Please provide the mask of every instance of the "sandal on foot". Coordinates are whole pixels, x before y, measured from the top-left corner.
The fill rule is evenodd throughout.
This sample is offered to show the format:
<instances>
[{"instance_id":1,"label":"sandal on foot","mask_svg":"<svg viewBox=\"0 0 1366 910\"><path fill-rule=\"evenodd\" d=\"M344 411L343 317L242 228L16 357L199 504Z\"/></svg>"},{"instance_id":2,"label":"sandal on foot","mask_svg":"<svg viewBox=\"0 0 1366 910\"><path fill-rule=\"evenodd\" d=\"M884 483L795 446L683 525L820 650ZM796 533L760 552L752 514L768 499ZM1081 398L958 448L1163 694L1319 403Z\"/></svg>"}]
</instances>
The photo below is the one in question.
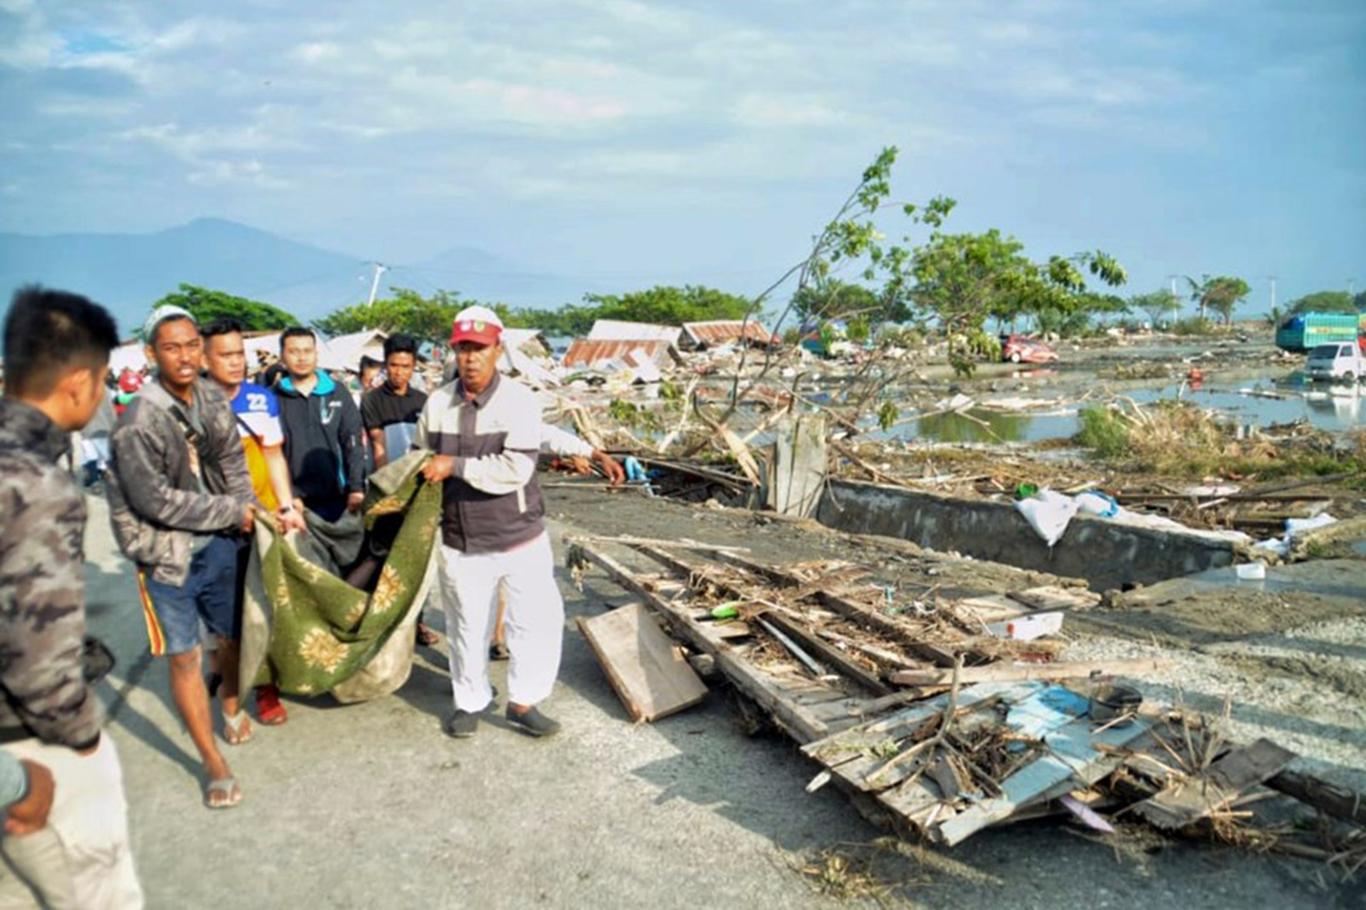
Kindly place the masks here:
<instances>
[{"instance_id":1,"label":"sandal on foot","mask_svg":"<svg viewBox=\"0 0 1366 910\"><path fill-rule=\"evenodd\" d=\"M230 716L224 711L223 715L224 731L224 739L230 745L242 745L251 739L252 731L249 718L245 711L240 710L235 716Z\"/></svg>"},{"instance_id":2,"label":"sandal on foot","mask_svg":"<svg viewBox=\"0 0 1366 910\"><path fill-rule=\"evenodd\" d=\"M510 651L506 645L502 643L494 643L490 645L489 654L490 661L506 661L510 659Z\"/></svg>"},{"instance_id":3,"label":"sandal on foot","mask_svg":"<svg viewBox=\"0 0 1366 910\"><path fill-rule=\"evenodd\" d=\"M233 776L215 780L210 780L205 787L204 796L204 805L208 808L214 810L225 809L234 807L242 801L242 792ZM221 794L221 798L215 800L215 796Z\"/></svg>"}]
</instances>

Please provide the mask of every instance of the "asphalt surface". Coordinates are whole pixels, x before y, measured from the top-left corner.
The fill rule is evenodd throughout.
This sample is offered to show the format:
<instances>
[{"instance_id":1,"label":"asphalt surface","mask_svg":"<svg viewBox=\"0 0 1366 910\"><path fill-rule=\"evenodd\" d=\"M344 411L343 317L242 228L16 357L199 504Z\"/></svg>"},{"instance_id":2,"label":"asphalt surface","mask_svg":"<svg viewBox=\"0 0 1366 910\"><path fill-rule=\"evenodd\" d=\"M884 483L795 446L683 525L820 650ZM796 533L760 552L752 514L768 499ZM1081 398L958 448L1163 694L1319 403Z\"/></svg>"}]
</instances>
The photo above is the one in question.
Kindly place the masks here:
<instances>
[{"instance_id":1,"label":"asphalt surface","mask_svg":"<svg viewBox=\"0 0 1366 910\"><path fill-rule=\"evenodd\" d=\"M808 796L802 789L816 770L782 737L748 736L726 691L717 686L702 706L651 725L631 725L572 621L627 599L602 578L591 578L583 596L561 577L569 615L560 684L543 708L565 724L560 737L533 741L491 717L472 740L450 741L439 728L450 694L442 654L424 649L408 684L393 697L340 707L329 699L287 700L290 722L279 728L258 727L249 744L224 748L246 796L234 810L212 812L202 807L198 760L170 702L166 663L148 656L132 568L114 549L102 500L92 500L87 540L90 626L116 653L120 664L102 688L123 760L134 850L150 908L397 907L822 907L864 905L869 897L829 897L795 869L827 850L850 852L880 836L832 786ZM1109 846L1091 842L1056 822L985 832L950 854L924 850L908 861L888 855L879 868L891 903L931 907L1181 906L1189 908L1358 906L1359 895L1305 864L1191 844ZM663 536L663 528L623 529Z\"/></svg>"}]
</instances>

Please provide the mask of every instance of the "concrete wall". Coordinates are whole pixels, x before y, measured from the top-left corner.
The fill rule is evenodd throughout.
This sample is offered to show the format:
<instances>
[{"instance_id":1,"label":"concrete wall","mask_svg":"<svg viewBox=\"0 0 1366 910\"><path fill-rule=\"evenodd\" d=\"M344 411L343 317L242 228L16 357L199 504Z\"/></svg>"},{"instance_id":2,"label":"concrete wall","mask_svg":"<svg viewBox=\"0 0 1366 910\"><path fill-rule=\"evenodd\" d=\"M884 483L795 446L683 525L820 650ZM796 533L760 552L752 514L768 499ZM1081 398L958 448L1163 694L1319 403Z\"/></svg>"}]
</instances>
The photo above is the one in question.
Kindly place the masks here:
<instances>
[{"instance_id":1,"label":"concrete wall","mask_svg":"<svg viewBox=\"0 0 1366 910\"><path fill-rule=\"evenodd\" d=\"M884 485L831 479L818 507L815 518L829 527L852 532L897 537L937 551L954 551L977 558L1087 580L1092 590L1101 591L1133 582L1146 584L1197 571L1231 565L1234 561L1233 544L1200 536L1134 527L1084 515L1075 516L1062 538L1050 549L1011 503L968 500Z\"/></svg>"}]
</instances>

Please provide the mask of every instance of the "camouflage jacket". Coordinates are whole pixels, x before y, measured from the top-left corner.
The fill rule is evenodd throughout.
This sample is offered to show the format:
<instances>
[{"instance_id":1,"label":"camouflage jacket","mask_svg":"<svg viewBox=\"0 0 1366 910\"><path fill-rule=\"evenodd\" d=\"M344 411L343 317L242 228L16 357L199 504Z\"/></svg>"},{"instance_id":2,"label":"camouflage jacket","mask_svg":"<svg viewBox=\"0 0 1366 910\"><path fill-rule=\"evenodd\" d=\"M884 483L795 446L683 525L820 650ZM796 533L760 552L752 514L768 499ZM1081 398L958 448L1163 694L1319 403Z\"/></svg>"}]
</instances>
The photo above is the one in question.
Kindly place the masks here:
<instances>
[{"instance_id":1,"label":"camouflage jacket","mask_svg":"<svg viewBox=\"0 0 1366 910\"><path fill-rule=\"evenodd\" d=\"M69 475L55 464L68 450L68 436L43 413L10 397L0 399L0 691L0 735L9 736L20 730L49 743L82 749L98 741L103 715L98 701L83 678L81 657L85 627L83 536L86 518L85 500Z\"/></svg>"},{"instance_id":2,"label":"camouflage jacket","mask_svg":"<svg viewBox=\"0 0 1366 910\"><path fill-rule=\"evenodd\" d=\"M242 523L244 506L256 502L234 414L228 400L214 383L201 379L193 386L200 413L200 427L190 426L188 410L156 381L149 382L120 417L110 439L111 461L105 483L114 535L123 553L160 582L179 587L185 582L195 547L195 535L234 530ZM197 436L192 450L190 434Z\"/></svg>"}]
</instances>

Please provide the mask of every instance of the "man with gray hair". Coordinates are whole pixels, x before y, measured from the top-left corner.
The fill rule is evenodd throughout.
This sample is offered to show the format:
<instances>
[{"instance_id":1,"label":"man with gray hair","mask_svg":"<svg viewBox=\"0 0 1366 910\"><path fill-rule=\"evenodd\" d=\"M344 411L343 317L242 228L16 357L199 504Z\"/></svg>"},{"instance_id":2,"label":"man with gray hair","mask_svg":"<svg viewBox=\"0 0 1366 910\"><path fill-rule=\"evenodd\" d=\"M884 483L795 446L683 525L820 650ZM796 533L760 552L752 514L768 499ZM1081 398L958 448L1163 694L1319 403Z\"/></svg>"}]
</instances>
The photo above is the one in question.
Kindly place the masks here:
<instances>
[{"instance_id":1,"label":"man with gray hair","mask_svg":"<svg viewBox=\"0 0 1366 910\"><path fill-rule=\"evenodd\" d=\"M171 691L176 705L203 762L207 778L203 801L212 810L237 805L243 795L216 743L201 663L199 620L218 638L225 736L230 744L244 741L249 727L238 703L237 650L241 620L234 595L238 554L253 526L255 497L230 402L213 382L199 377L203 362L203 339L191 314L176 306L161 306L145 322L146 357L156 366L155 377L125 411L111 437L111 470L107 489L115 535L124 554L136 563L144 616L153 656L169 655Z\"/></svg>"}]
</instances>

